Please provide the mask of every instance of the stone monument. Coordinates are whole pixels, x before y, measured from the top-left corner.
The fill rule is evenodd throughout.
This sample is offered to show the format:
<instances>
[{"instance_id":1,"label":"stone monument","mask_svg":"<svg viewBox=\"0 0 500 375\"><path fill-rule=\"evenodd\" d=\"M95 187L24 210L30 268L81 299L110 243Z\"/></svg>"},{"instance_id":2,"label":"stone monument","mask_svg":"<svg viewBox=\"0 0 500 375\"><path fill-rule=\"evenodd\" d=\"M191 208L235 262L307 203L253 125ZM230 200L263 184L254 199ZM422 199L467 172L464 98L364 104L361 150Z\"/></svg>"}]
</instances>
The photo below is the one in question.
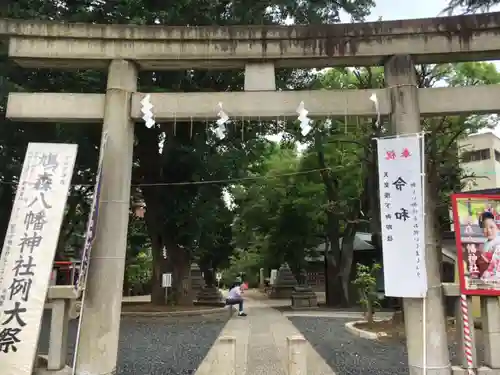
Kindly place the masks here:
<instances>
[{"instance_id":1,"label":"stone monument","mask_svg":"<svg viewBox=\"0 0 500 375\"><path fill-rule=\"evenodd\" d=\"M204 274L205 286L198 292L196 301L193 303L196 305L219 306L225 306L225 302L221 292L215 284L214 273L214 269L208 269Z\"/></svg>"},{"instance_id":2,"label":"stone monument","mask_svg":"<svg viewBox=\"0 0 500 375\"><path fill-rule=\"evenodd\" d=\"M191 266L190 270L191 284L191 290L196 293L202 290L205 285L205 281L202 275L201 269L200 268L197 263L192 263Z\"/></svg>"},{"instance_id":3,"label":"stone monument","mask_svg":"<svg viewBox=\"0 0 500 375\"><path fill-rule=\"evenodd\" d=\"M270 298L275 299L286 299L291 298L294 289L297 285L297 281L289 267L287 263L284 263L278 270L276 279L271 289Z\"/></svg>"},{"instance_id":4,"label":"stone monument","mask_svg":"<svg viewBox=\"0 0 500 375\"><path fill-rule=\"evenodd\" d=\"M197 263L192 263L190 267L189 275L184 277L183 282L183 287L185 291L186 297L187 300L191 301L195 300L197 295L203 288L205 284L203 279L201 270Z\"/></svg>"},{"instance_id":5,"label":"stone monument","mask_svg":"<svg viewBox=\"0 0 500 375\"><path fill-rule=\"evenodd\" d=\"M291 295L291 305L292 309L305 309L318 308L318 303L316 294L313 292L312 288L308 285L307 280L307 274L305 270L301 270L299 284L298 286L294 287L294 291Z\"/></svg>"}]
</instances>

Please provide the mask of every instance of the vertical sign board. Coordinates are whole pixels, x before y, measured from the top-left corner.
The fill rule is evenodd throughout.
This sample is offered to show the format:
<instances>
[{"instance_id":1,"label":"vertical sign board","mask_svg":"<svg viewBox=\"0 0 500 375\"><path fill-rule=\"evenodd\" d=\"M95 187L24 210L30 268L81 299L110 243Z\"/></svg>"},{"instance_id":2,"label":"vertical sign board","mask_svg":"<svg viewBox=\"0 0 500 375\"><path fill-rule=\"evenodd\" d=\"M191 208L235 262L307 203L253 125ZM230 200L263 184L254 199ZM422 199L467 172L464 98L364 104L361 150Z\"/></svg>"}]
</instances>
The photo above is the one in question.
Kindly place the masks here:
<instances>
[{"instance_id":1,"label":"vertical sign board","mask_svg":"<svg viewBox=\"0 0 500 375\"><path fill-rule=\"evenodd\" d=\"M97 225L99 210L99 205L101 188L103 164L104 147L106 147L107 139L107 135L106 132L103 136L102 142L100 150L100 155L96 177L96 182L91 209L89 216L83 250L82 249L80 271L74 287L78 290L84 290L86 283L86 278L88 270L91 250L97 233Z\"/></svg>"},{"instance_id":2,"label":"vertical sign board","mask_svg":"<svg viewBox=\"0 0 500 375\"><path fill-rule=\"evenodd\" d=\"M276 269L272 269L270 273L270 284L273 285L274 285L275 281L276 281L278 270Z\"/></svg>"},{"instance_id":3,"label":"vertical sign board","mask_svg":"<svg viewBox=\"0 0 500 375\"><path fill-rule=\"evenodd\" d=\"M167 288L172 287L172 273L166 273L162 274L162 287Z\"/></svg>"},{"instance_id":4,"label":"vertical sign board","mask_svg":"<svg viewBox=\"0 0 500 375\"><path fill-rule=\"evenodd\" d=\"M385 295L393 297L424 298L427 292L427 277L425 259L425 244L423 194L423 168L421 146L423 140L422 135L417 134L409 136L403 136L396 138L378 138L378 157L380 202L383 250L383 266Z\"/></svg>"},{"instance_id":5,"label":"vertical sign board","mask_svg":"<svg viewBox=\"0 0 500 375\"><path fill-rule=\"evenodd\" d=\"M2 374L17 375L32 375L42 317L61 225L77 152L77 145L67 144L30 143L27 150L0 261L0 365Z\"/></svg>"}]
</instances>

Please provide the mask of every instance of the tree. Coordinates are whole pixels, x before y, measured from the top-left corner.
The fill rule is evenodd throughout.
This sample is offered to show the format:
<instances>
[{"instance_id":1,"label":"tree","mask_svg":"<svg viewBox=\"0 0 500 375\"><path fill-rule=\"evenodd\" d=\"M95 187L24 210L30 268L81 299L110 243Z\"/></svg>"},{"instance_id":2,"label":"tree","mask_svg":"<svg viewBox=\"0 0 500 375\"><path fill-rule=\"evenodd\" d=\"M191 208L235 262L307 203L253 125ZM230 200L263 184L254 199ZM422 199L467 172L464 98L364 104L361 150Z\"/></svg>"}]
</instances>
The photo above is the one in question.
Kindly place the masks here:
<instances>
[{"instance_id":1,"label":"tree","mask_svg":"<svg viewBox=\"0 0 500 375\"><path fill-rule=\"evenodd\" d=\"M305 244L309 242L302 237L310 237L311 248L318 243L318 238L328 240L328 250L326 254L327 302L332 305L352 303L350 286L353 272L353 243L356 232L362 230L373 232L372 241L378 250L382 251L378 189L377 158L375 138L382 136L387 126L372 119L358 119L347 116L343 119L332 121L316 121L311 132L305 138L297 133L297 125L289 124L284 143L287 147L276 148L265 157L269 160L259 164L259 172L270 175L275 165L282 165L279 173L302 172L318 169L322 172L306 174L301 178L304 182L293 184L295 190L276 184L276 180L269 180L250 186L240 187L234 192L236 206L235 239L239 248L246 248L261 255L260 261L268 267L277 267L286 257L294 253L285 246L293 242L296 233ZM431 206L435 208L434 215L438 223L435 236L441 238L441 228L449 228L449 192L460 190L464 177L476 179L476 176L465 176L459 167L457 140L491 124L492 118L481 116L451 116L424 120L423 125L428 132L426 143L426 153L428 157L426 172L433 196L438 197ZM499 75L491 63L461 63L439 65L421 66L417 68L419 87L431 87L436 84L455 86L498 83ZM321 74L313 87L335 89L377 88L384 86L383 68L331 69ZM306 150L299 154L289 148L294 140L306 143ZM299 197L308 197L309 202L302 210L301 215L294 215L301 203ZM304 220L304 210L310 218L308 225L298 219ZM440 241L436 241L436 253L441 254ZM307 194L308 189L316 194Z\"/></svg>"},{"instance_id":2,"label":"tree","mask_svg":"<svg viewBox=\"0 0 500 375\"><path fill-rule=\"evenodd\" d=\"M467 12L478 12L476 11L486 12L490 10L494 6L500 3L500 1L496 0L450 0L448 4L447 8L444 9L444 12L450 12L450 14L453 10L460 9L464 10Z\"/></svg>"},{"instance_id":3,"label":"tree","mask_svg":"<svg viewBox=\"0 0 500 375\"><path fill-rule=\"evenodd\" d=\"M138 142L137 151L139 159L138 177L142 183L164 182L171 183L194 180L198 182L214 179L231 179L243 177L240 172L259 155L251 148L260 148L262 134L255 123L245 123L243 135L233 129L225 141L216 141L213 136L206 133L207 123L178 124L166 123L157 131L137 131ZM152 238L154 266L152 300L156 303L162 303L164 296L159 283L161 273L168 269L173 270L173 298L181 296L182 281L188 272L189 265L201 228L196 218L211 214L205 210L206 205L195 203L206 200L219 199L222 191L229 184L220 184L217 189L200 189L198 185L162 188L154 187L143 189L144 198L148 207L147 215L148 229ZM195 1L187 1L177 8L166 11L155 9L154 18L146 19L144 23L169 24L225 25L238 24L264 24L283 23L285 19L292 17L298 24L326 22L335 22L339 20L338 13L342 8L350 13L354 19L362 19L373 5L373 1L359 0L354 2L311 2L275 1L256 6L242 2L234 3L230 9L217 3L209 5ZM212 90L216 91L241 90L243 86L243 74L233 72L211 73L195 71L188 71L179 73L163 72L148 73L141 76L141 91L181 90L186 91ZM304 87L310 74L300 69L294 74L284 71L277 73L279 88ZM162 156L158 155L156 144L164 133L166 138L166 145ZM163 260L159 252L163 247L167 247L168 259ZM236 121L236 129L243 129ZM208 169L205 165L213 158ZM169 162L175 158L176 166Z\"/></svg>"},{"instance_id":4,"label":"tree","mask_svg":"<svg viewBox=\"0 0 500 375\"><path fill-rule=\"evenodd\" d=\"M146 220L153 251L154 266L153 271L153 302L163 303L163 294L159 287L161 273L170 267L174 272L174 297L179 298L182 282L200 237L202 221L196 219L211 216L206 203L218 201L225 183L209 188L194 184L181 186L172 184L189 181L200 182L208 180L239 178L248 163L258 157L260 139L257 127L249 123L242 142L238 133L222 142L217 142L205 132L207 123L179 124L166 123L151 131L138 129L134 178L134 183L171 184L145 187L141 191L148 207ZM167 8L158 2L146 0L106 1L95 3L91 6L79 0L69 0L65 2L34 0L8 1L1 4L0 15L12 18L81 22L109 23L205 25L260 24L282 23L290 17L298 24L338 22L340 10L345 10L356 20L362 19L373 5L371 0L344 1L335 3L325 1L313 2L300 2L289 0L278 0L257 4L244 1L233 3L230 8L224 3L187 0ZM0 156L4 168L0 173L0 178L15 182L24 150L17 145L26 145L28 140L67 141L80 143L88 139L85 149L80 146L75 183L93 183L100 131L94 127L73 127L69 130L51 132L48 125L30 124L13 132L10 124L3 122L2 130L10 126L8 136L2 138L4 155ZM105 75L90 70L67 73L42 70L32 71L21 70L8 61L2 73L7 72L1 86L4 93L14 88L34 91L57 90L63 92L103 92L105 87ZM180 72L156 72L140 73L140 86L142 91L185 91L242 89L244 76L239 72L210 72L189 70ZM280 87L299 86L310 75L305 71L299 70L291 74L285 71L278 72ZM0 201L8 202L12 200L13 190L7 186L0 193ZM166 136L166 148L160 155L157 145L164 132ZM169 254L168 261L161 259L164 246ZM80 200L81 207L71 210L86 215ZM56 125L52 129L64 129ZM82 177L80 171L88 172Z\"/></svg>"},{"instance_id":5,"label":"tree","mask_svg":"<svg viewBox=\"0 0 500 375\"><path fill-rule=\"evenodd\" d=\"M307 180L304 171L300 171L301 158L296 150L284 147L275 147L260 167L260 175L264 178L233 187L235 221L233 228L235 247L243 251L259 253L261 257L251 257L260 261L255 266L254 274L260 267L271 268L278 268L282 263L287 262L296 276L300 275L300 270L305 266L304 261L306 256L314 253L316 248L322 241L322 228L321 224L323 213L317 209L323 204L322 187ZM242 259L241 254L238 259Z\"/></svg>"}]
</instances>

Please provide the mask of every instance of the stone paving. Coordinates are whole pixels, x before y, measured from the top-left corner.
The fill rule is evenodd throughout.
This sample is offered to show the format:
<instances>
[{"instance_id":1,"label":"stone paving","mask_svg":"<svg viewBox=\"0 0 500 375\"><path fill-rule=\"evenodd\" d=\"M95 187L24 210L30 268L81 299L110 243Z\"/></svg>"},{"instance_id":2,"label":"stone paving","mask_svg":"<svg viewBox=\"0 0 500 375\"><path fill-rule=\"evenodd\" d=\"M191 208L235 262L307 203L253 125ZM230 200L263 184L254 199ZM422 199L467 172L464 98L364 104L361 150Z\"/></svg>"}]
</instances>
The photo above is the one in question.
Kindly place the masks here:
<instances>
[{"instance_id":1,"label":"stone paving","mask_svg":"<svg viewBox=\"0 0 500 375\"><path fill-rule=\"evenodd\" d=\"M236 375L286 375L287 353L287 337L301 334L291 322L278 311L270 307L262 301L247 299L245 309L248 313L248 317L239 317L235 315L221 332L220 336L232 336L236 338ZM307 345L308 375L335 375L330 367L314 349L309 344ZM207 375L212 373L211 366L215 358L215 347L208 354L195 375Z\"/></svg>"}]
</instances>

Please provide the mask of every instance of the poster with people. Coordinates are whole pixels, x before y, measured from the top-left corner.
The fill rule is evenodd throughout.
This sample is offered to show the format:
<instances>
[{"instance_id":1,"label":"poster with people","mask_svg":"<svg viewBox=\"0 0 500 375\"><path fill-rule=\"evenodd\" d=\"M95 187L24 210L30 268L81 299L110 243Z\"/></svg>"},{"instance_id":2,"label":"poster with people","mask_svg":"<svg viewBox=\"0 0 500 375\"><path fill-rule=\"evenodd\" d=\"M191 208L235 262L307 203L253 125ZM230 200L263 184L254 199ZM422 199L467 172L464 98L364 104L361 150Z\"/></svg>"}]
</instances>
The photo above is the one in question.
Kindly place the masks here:
<instances>
[{"instance_id":1,"label":"poster with people","mask_svg":"<svg viewBox=\"0 0 500 375\"><path fill-rule=\"evenodd\" d=\"M457 249L457 256L460 279L460 286L462 294L475 295L500 296L500 195L482 195L461 193L452 195L452 207Z\"/></svg>"}]
</instances>

